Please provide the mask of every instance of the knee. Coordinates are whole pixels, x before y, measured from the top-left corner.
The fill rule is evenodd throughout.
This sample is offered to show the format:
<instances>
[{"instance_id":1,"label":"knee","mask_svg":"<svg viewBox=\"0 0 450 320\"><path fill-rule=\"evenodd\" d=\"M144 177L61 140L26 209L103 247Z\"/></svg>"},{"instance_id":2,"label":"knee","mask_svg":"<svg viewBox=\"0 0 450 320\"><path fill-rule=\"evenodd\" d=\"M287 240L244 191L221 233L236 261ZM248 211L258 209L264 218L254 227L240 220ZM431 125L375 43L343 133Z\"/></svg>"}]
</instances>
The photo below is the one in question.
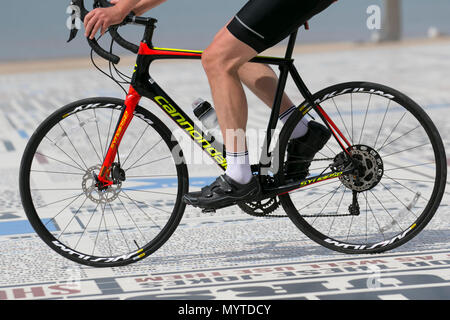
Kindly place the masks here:
<instances>
[{"instance_id":1,"label":"knee","mask_svg":"<svg viewBox=\"0 0 450 320\"><path fill-rule=\"evenodd\" d=\"M223 46L218 45L213 43L203 52L201 62L202 60L202 65L205 71L208 76L212 76L226 73L227 74L233 74L238 72L240 66L232 59L227 56L226 50L223 50Z\"/></svg>"}]
</instances>

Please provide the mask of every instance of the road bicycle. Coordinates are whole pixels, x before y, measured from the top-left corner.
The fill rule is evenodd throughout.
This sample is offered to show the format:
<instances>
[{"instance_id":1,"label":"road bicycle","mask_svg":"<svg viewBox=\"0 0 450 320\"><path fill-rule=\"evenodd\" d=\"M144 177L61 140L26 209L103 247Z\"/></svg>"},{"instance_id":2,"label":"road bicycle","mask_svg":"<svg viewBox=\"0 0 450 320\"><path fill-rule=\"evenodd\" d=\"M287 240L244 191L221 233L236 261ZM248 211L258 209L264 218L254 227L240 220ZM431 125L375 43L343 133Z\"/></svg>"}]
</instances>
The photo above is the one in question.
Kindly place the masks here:
<instances>
[{"instance_id":1,"label":"road bicycle","mask_svg":"<svg viewBox=\"0 0 450 320\"><path fill-rule=\"evenodd\" d=\"M343 253L356 254L379 253L395 248L409 241L425 227L438 209L446 184L446 157L444 147L437 129L427 114L417 103L398 91L383 85L361 81L337 84L311 94L296 69L292 55L298 31L290 34L285 57L256 56L251 62L277 66L280 70L278 87L268 123L259 163L252 165L253 173L258 176L262 192L253 201L235 204L252 216L271 217L277 208L284 211L301 232L320 245ZM113 41L138 55L125 100L105 97L90 98L71 103L55 111L38 127L26 146L20 168L20 191L24 210L35 231L50 248L67 258L82 264L98 267L121 266L139 261L155 252L168 240L178 226L185 210L183 195L188 192L190 180L183 151L171 131L154 113L138 104L143 97L152 101L222 170L226 170L226 159L223 145L193 120L156 82L149 74L151 63L160 59L200 59L203 52L153 47L152 40L156 19L129 15L122 24L108 29ZM289 137L299 121L306 116L322 123L331 131L333 137L312 161L309 176L299 182L286 179L285 170L288 163L286 156ZM277 134L276 130L281 101L289 74L304 100ZM118 32L119 27L128 24L143 26L145 31L139 46L125 40ZM112 53L112 43L109 51L104 50L97 41L87 39L93 51L110 62L110 72L121 59ZM82 0L73 0L72 5L77 6L81 20L87 13ZM107 6L103 1L95 1L96 6ZM122 80L128 80L125 74L118 73ZM72 29L71 39L77 34Z\"/></svg>"}]
</instances>

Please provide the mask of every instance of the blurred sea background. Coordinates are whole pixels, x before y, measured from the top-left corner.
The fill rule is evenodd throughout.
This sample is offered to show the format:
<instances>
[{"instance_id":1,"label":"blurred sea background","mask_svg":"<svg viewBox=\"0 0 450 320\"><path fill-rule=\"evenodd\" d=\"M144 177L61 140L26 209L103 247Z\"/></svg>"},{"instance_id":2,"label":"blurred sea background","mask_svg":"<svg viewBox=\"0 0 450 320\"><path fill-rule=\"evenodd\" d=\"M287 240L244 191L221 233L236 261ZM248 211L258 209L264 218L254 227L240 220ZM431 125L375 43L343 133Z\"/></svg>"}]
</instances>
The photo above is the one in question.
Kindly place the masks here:
<instances>
[{"instance_id":1,"label":"blurred sea background","mask_svg":"<svg viewBox=\"0 0 450 320\"><path fill-rule=\"evenodd\" d=\"M47 0L43 1L23 0L21 1L2 1L0 12L0 62L75 57L87 57L89 49L83 37L84 30L80 30L78 36L73 42L65 43L70 33L66 26L66 21L69 15L66 11L70 0ZM154 46L192 49L204 49L210 42L218 30L245 4L246 0L169 0L147 14L159 20L154 40ZM374 30L369 30L366 24L369 15L366 11L370 5L383 5L383 0L340 0L328 9L310 21L311 31L301 32L297 43L352 42L369 42L373 37ZM437 30L443 34L450 35L450 0L403 0L402 5L402 38L424 38ZM143 33L142 27L128 26L122 29L122 35L138 43ZM85 4L89 11L92 7L92 1L86 0Z\"/></svg>"}]
</instances>

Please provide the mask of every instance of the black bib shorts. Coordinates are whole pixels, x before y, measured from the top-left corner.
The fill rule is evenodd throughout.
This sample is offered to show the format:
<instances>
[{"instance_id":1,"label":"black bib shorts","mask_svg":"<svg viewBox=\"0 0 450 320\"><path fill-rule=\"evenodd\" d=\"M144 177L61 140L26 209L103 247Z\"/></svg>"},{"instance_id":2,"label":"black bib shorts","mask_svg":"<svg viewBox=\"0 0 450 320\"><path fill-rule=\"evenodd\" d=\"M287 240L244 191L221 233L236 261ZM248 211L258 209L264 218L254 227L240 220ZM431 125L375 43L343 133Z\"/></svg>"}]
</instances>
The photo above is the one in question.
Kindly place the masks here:
<instances>
[{"instance_id":1,"label":"black bib shorts","mask_svg":"<svg viewBox=\"0 0 450 320\"><path fill-rule=\"evenodd\" d=\"M236 38L250 46L259 53L270 47L280 42L314 16L324 10L337 0L249 0L226 27Z\"/></svg>"}]
</instances>

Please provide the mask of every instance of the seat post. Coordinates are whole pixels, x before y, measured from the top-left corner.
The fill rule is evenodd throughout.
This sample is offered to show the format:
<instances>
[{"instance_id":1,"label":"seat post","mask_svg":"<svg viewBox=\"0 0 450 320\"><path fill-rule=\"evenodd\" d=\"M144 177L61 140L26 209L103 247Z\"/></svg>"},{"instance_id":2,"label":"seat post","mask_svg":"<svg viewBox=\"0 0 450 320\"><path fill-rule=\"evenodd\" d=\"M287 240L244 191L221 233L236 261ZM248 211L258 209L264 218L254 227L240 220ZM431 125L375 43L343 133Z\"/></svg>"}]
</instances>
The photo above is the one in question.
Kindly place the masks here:
<instances>
[{"instance_id":1,"label":"seat post","mask_svg":"<svg viewBox=\"0 0 450 320\"><path fill-rule=\"evenodd\" d=\"M291 59L292 57L293 51L294 49L297 36L298 30L295 30L295 31L291 33L288 43L285 56L286 59Z\"/></svg>"}]
</instances>

